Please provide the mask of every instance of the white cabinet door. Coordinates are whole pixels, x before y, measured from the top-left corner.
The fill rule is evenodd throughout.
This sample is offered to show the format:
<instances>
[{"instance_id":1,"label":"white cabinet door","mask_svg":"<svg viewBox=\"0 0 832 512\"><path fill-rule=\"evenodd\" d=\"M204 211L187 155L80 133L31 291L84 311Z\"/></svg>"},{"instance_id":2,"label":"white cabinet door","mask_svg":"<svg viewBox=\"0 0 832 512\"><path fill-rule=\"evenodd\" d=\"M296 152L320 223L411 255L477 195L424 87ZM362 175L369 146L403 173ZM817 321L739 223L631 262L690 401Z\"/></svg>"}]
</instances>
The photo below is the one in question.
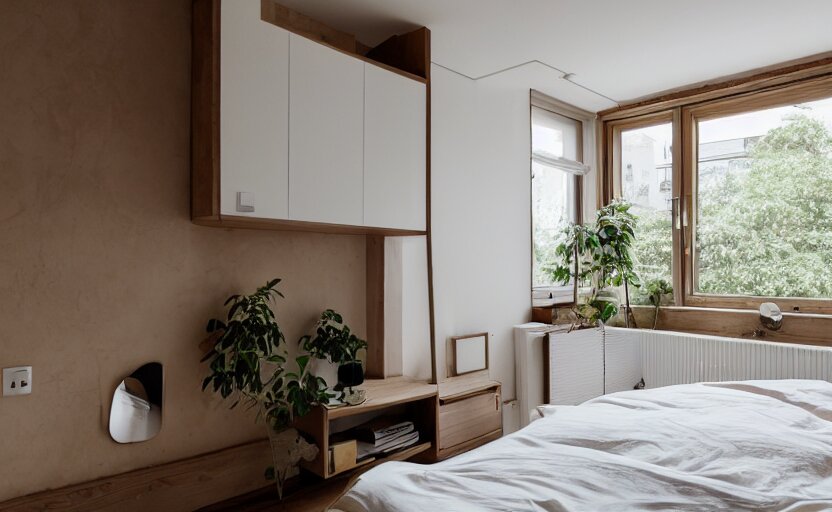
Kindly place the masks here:
<instances>
[{"instance_id":1,"label":"white cabinet door","mask_svg":"<svg viewBox=\"0 0 832 512\"><path fill-rule=\"evenodd\" d=\"M290 34L289 189L289 218L293 220L319 222L361 226L363 222L363 161L364 77L363 62L300 36Z\"/></svg>"},{"instance_id":2,"label":"white cabinet door","mask_svg":"<svg viewBox=\"0 0 832 512\"><path fill-rule=\"evenodd\" d=\"M414 230L425 230L426 216L426 85L365 62L364 183L364 225L368 226Z\"/></svg>"},{"instance_id":3,"label":"white cabinet door","mask_svg":"<svg viewBox=\"0 0 832 512\"><path fill-rule=\"evenodd\" d=\"M261 20L261 0L234 0L221 3L220 151L221 197L221 214L281 219L288 218L288 184L289 32ZM247 212L238 207L238 195L247 192L255 209Z\"/></svg>"}]
</instances>

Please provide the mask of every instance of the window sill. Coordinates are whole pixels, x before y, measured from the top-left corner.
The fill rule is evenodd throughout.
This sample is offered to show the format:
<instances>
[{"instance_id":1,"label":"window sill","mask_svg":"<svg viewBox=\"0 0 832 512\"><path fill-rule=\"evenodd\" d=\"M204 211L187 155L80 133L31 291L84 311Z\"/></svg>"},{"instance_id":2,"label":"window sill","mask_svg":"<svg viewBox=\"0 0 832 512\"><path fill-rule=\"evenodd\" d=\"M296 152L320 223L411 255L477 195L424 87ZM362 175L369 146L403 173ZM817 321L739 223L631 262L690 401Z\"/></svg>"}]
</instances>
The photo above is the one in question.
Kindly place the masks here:
<instances>
[{"instance_id":1,"label":"window sill","mask_svg":"<svg viewBox=\"0 0 832 512\"><path fill-rule=\"evenodd\" d=\"M759 311L752 309L742 309L707 307L677 306L661 306L657 329L736 338L750 338L781 342L798 343L814 345L832 346L832 314L785 312L782 327L777 331L771 331L763 328L759 318ZM651 306L633 306L633 311L638 327L652 328L655 308ZM765 334L761 337L754 337L753 332L760 328Z\"/></svg>"}]
</instances>

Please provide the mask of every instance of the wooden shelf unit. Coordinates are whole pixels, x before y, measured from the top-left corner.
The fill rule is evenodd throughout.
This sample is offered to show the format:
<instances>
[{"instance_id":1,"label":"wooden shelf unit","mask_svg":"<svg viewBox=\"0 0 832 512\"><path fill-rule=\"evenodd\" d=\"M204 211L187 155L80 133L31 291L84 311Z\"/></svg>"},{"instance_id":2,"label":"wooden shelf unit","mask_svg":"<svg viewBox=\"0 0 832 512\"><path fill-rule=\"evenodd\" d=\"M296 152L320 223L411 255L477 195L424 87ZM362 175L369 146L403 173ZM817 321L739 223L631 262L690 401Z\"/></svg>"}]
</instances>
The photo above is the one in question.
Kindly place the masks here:
<instances>
[{"instance_id":1,"label":"wooden shelf unit","mask_svg":"<svg viewBox=\"0 0 832 512\"><path fill-rule=\"evenodd\" d=\"M438 390L436 385L401 377L368 380L358 388L366 390L367 399L363 404L329 409L319 406L309 413L295 421L295 427L313 440L319 449L319 454L313 461L303 464L304 468L325 479L353 470L366 470L380 463L392 460L407 460L424 454L424 460L428 460L430 454L436 451L438 427ZM364 415L370 416L381 415L394 408L405 408L407 419L412 420L420 434L420 443L402 450L340 472L331 472L329 465L329 444L332 422L336 420Z\"/></svg>"}]
</instances>

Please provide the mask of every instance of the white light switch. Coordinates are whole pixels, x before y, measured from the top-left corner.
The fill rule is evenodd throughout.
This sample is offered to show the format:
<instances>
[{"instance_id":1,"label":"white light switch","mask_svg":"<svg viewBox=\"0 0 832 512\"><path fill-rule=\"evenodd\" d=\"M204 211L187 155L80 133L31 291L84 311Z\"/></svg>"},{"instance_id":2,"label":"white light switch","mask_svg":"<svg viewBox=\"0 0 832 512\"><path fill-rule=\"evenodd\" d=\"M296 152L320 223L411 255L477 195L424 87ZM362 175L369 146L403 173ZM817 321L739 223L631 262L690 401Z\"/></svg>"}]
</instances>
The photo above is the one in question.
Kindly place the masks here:
<instances>
[{"instance_id":1,"label":"white light switch","mask_svg":"<svg viewBox=\"0 0 832 512\"><path fill-rule=\"evenodd\" d=\"M32 366L3 368L3 396L12 396L30 394L32 389Z\"/></svg>"},{"instance_id":2,"label":"white light switch","mask_svg":"<svg viewBox=\"0 0 832 512\"><path fill-rule=\"evenodd\" d=\"M255 212L255 200L254 193L248 192L237 192L237 203L236 212Z\"/></svg>"}]
</instances>

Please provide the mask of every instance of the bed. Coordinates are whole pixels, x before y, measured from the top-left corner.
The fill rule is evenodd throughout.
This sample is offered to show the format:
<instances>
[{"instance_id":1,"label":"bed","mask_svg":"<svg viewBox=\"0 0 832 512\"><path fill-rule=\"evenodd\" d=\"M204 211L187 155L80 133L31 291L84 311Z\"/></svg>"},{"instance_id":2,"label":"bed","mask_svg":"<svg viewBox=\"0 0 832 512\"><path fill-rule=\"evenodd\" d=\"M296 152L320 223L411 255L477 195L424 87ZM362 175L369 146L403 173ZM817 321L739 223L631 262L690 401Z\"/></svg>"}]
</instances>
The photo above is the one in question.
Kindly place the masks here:
<instances>
[{"instance_id":1,"label":"bed","mask_svg":"<svg viewBox=\"0 0 832 512\"><path fill-rule=\"evenodd\" d=\"M832 383L807 379L687 384L604 395L577 406L540 406L540 418L520 431L462 455L430 466L397 461L383 464L360 476L351 489L333 505L332 510L347 512L418 511L487 511L696 510L815 511L832 509Z\"/></svg>"}]
</instances>

